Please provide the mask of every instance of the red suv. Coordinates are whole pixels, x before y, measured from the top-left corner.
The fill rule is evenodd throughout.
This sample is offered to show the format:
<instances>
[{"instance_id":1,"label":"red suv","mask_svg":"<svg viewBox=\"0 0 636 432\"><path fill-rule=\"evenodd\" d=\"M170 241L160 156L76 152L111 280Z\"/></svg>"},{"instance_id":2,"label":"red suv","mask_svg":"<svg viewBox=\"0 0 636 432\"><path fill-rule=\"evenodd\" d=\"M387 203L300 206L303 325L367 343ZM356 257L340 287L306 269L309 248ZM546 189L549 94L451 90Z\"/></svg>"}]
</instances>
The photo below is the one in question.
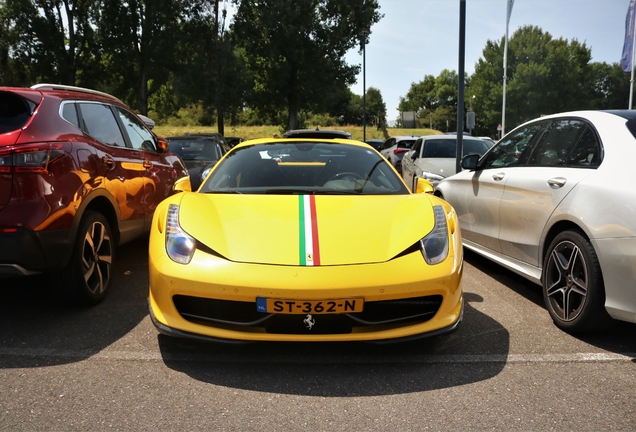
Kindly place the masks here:
<instances>
[{"instance_id":1,"label":"red suv","mask_svg":"<svg viewBox=\"0 0 636 432\"><path fill-rule=\"evenodd\" d=\"M46 272L50 273L58 294L68 303L89 305L98 303L107 294L111 280L115 247L147 233L157 204L172 193L174 181L188 174L182 160L176 155L167 152L167 141L156 137L138 116L119 100L105 93L74 87L42 84L28 88L0 87L0 277L22 276Z\"/></svg>"}]
</instances>

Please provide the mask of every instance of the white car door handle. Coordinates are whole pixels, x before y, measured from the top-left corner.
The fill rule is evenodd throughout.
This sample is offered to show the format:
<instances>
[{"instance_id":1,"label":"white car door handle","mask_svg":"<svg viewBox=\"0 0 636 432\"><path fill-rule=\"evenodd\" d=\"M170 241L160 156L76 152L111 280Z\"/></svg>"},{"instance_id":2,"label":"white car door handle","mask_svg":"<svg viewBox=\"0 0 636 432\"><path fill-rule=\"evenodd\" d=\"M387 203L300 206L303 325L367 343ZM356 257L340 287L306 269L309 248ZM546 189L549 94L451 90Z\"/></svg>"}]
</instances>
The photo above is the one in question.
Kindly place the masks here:
<instances>
[{"instance_id":1,"label":"white car door handle","mask_svg":"<svg viewBox=\"0 0 636 432\"><path fill-rule=\"evenodd\" d=\"M493 174L493 176L492 177L494 181L501 181L505 177L505 173L496 173L498 174Z\"/></svg>"},{"instance_id":2,"label":"white car door handle","mask_svg":"<svg viewBox=\"0 0 636 432\"><path fill-rule=\"evenodd\" d=\"M550 187L554 189L560 188L564 186L566 184L567 180L566 178L560 177L556 177L548 180L547 182Z\"/></svg>"}]
</instances>

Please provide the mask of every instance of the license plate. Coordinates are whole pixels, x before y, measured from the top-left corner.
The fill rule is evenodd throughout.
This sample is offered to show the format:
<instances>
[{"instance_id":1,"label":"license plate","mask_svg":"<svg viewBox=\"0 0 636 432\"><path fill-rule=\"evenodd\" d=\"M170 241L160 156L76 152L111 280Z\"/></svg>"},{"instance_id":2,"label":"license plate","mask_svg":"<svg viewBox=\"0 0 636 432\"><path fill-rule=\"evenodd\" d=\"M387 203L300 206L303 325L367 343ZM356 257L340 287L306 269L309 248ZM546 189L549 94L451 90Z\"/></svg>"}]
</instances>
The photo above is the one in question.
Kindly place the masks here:
<instances>
[{"instance_id":1,"label":"license plate","mask_svg":"<svg viewBox=\"0 0 636 432\"><path fill-rule=\"evenodd\" d=\"M266 298L258 297L256 301L258 312L281 314L327 314L350 313L362 312L364 305L364 299L360 298L333 299L323 300L302 300L280 299Z\"/></svg>"}]
</instances>

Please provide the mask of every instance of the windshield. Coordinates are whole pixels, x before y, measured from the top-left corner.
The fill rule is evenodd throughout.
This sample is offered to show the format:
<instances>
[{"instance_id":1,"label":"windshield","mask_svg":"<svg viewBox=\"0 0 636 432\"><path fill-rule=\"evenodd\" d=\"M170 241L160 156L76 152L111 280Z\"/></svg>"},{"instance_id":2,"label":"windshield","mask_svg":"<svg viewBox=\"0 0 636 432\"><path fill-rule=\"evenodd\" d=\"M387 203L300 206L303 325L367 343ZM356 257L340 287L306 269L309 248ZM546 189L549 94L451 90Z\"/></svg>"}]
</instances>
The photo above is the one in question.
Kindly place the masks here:
<instances>
[{"instance_id":1,"label":"windshield","mask_svg":"<svg viewBox=\"0 0 636 432\"><path fill-rule=\"evenodd\" d=\"M203 193L288 194L358 194L366 195L408 194L409 192L390 166L378 153L368 148L337 143L318 142L279 143L259 144L247 147L236 148L218 165L199 191Z\"/></svg>"},{"instance_id":2,"label":"windshield","mask_svg":"<svg viewBox=\"0 0 636 432\"><path fill-rule=\"evenodd\" d=\"M432 139L424 141L424 149L422 155L423 158L456 158L456 153L457 141L454 139ZM471 154L477 154L481 157L490 148L483 140L468 140L464 139L462 142L462 150L463 156Z\"/></svg>"},{"instance_id":3,"label":"windshield","mask_svg":"<svg viewBox=\"0 0 636 432\"><path fill-rule=\"evenodd\" d=\"M413 144L415 143L416 139L411 139L413 140L401 140L397 142L397 147L400 148L405 148L409 149L412 148Z\"/></svg>"},{"instance_id":4,"label":"windshield","mask_svg":"<svg viewBox=\"0 0 636 432\"><path fill-rule=\"evenodd\" d=\"M203 139L183 140L185 139L172 139L168 138L169 144L169 152L178 154L183 160L201 160L205 161L212 160L218 160L222 157L220 147L216 142Z\"/></svg>"}]
</instances>

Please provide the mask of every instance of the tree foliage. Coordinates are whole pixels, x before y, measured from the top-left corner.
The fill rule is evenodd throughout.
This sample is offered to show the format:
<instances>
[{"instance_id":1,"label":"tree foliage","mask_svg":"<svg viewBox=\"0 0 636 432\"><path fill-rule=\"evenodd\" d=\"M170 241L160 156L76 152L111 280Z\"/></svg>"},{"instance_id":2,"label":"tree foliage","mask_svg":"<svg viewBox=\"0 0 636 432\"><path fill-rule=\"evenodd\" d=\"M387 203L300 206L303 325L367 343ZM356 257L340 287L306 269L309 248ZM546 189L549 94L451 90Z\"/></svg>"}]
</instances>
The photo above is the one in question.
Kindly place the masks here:
<instances>
[{"instance_id":1,"label":"tree foliage","mask_svg":"<svg viewBox=\"0 0 636 432\"><path fill-rule=\"evenodd\" d=\"M298 111L305 110L317 112L329 111L341 101L347 87L355 82L358 67L347 65L344 60L345 53L358 43L360 30L369 28L380 19L378 0L343 0L339 1L317 0L240 0L232 27L235 43L244 50L246 65L254 80L254 84L250 99L252 105L271 112L287 110L289 129L298 128Z\"/></svg>"},{"instance_id":2,"label":"tree foliage","mask_svg":"<svg viewBox=\"0 0 636 432\"><path fill-rule=\"evenodd\" d=\"M506 92L506 131L526 121L546 114L573 110L623 108L627 106L629 83L629 75L622 72L618 63L612 65L591 62L591 49L576 40L555 39L548 33L535 26L525 26L514 32L509 41ZM496 136L498 126L502 121L503 89L503 64L504 38L499 41L487 41L482 57L477 62L474 74L466 80L465 105L471 102L476 113L476 134ZM426 75L419 83L413 83L405 96L400 98L399 111L417 111L422 124L431 124L436 129L455 131L457 107L457 77L454 72L445 70L438 76Z\"/></svg>"},{"instance_id":3,"label":"tree foliage","mask_svg":"<svg viewBox=\"0 0 636 432\"><path fill-rule=\"evenodd\" d=\"M95 36L95 19L96 4L95 0L5 0L2 10L3 30L11 44L10 49L13 72L12 77L22 84L26 82L43 81L74 85L78 84L90 86L94 84L94 76L95 66L98 60L95 55L97 50Z\"/></svg>"},{"instance_id":4,"label":"tree foliage","mask_svg":"<svg viewBox=\"0 0 636 432\"><path fill-rule=\"evenodd\" d=\"M366 121L367 125L374 125L381 127L386 124L386 105L382 97L380 90L374 87L369 87L366 92ZM347 102L338 116L340 123L344 125L363 125L364 102L362 96L355 94L348 89Z\"/></svg>"},{"instance_id":5,"label":"tree foliage","mask_svg":"<svg viewBox=\"0 0 636 432\"><path fill-rule=\"evenodd\" d=\"M408 111L413 111L417 112L421 123L434 125L441 130L447 131L452 131L456 130L458 76L456 72L445 69L436 77L427 74L422 81L418 83L412 83L410 88L405 98L400 98L400 103L398 108L401 112Z\"/></svg>"},{"instance_id":6,"label":"tree foliage","mask_svg":"<svg viewBox=\"0 0 636 432\"><path fill-rule=\"evenodd\" d=\"M238 9L228 32L218 0L0 0L0 85L28 86L42 81L95 88L115 95L145 114L150 111L161 120L182 116L206 125L216 123L222 133L225 121L298 127L306 121L362 125L363 97L349 90L360 71L360 66L344 63L345 53L359 46L361 30L370 28L381 19L377 0L232 0ZM581 109L626 109L630 77L617 64L591 63L591 49L576 40L556 39L536 26L525 26L514 32L509 41L507 77L506 130L542 114ZM502 116L504 39L487 41L473 75L465 78L467 102L472 100L477 122L476 134L494 136ZM417 111L422 126L432 126L440 130L456 131L458 77L455 71L443 70L436 76L426 74L420 82L412 83L406 95L400 98L399 111ZM386 109L380 89L371 86L366 93L367 124L385 125Z\"/></svg>"},{"instance_id":7,"label":"tree foliage","mask_svg":"<svg viewBox=\"0 0 636 432\"><path fill-rule=\"evenodd\" d=\"M143 115L148 113L148 98L170 79L171 75L177 67L183 38L181 23L201 6L197 3L179 0L100 0L98 26L101 44L106 56L104 63L110 80L104 85L112 92L125 96L127 101L134 101L131 105L136 106Z\"/></svg>"},{"instance_id":8,"label":"tree foliage","mask_svg":"<svg viewBox=\"0 0 636 432\"><path fill-rule=\"evenodd\" d=\"M598 107L594 85L594 68L591 62L591 51L586 45L575 40L553 39L551 35L534 26L524 26L514 32L509 41L507 71L506 96L506 130L510 130L514 127L526 121L546 114L581 109L590 109ZM503 64L504 38L499 41L488 41L483 51L483 58L479 58L466 95L475 95L475 107L478 133L495 136L497 127L502 121L503 87Z\"/></svg>"}]
</instances>

